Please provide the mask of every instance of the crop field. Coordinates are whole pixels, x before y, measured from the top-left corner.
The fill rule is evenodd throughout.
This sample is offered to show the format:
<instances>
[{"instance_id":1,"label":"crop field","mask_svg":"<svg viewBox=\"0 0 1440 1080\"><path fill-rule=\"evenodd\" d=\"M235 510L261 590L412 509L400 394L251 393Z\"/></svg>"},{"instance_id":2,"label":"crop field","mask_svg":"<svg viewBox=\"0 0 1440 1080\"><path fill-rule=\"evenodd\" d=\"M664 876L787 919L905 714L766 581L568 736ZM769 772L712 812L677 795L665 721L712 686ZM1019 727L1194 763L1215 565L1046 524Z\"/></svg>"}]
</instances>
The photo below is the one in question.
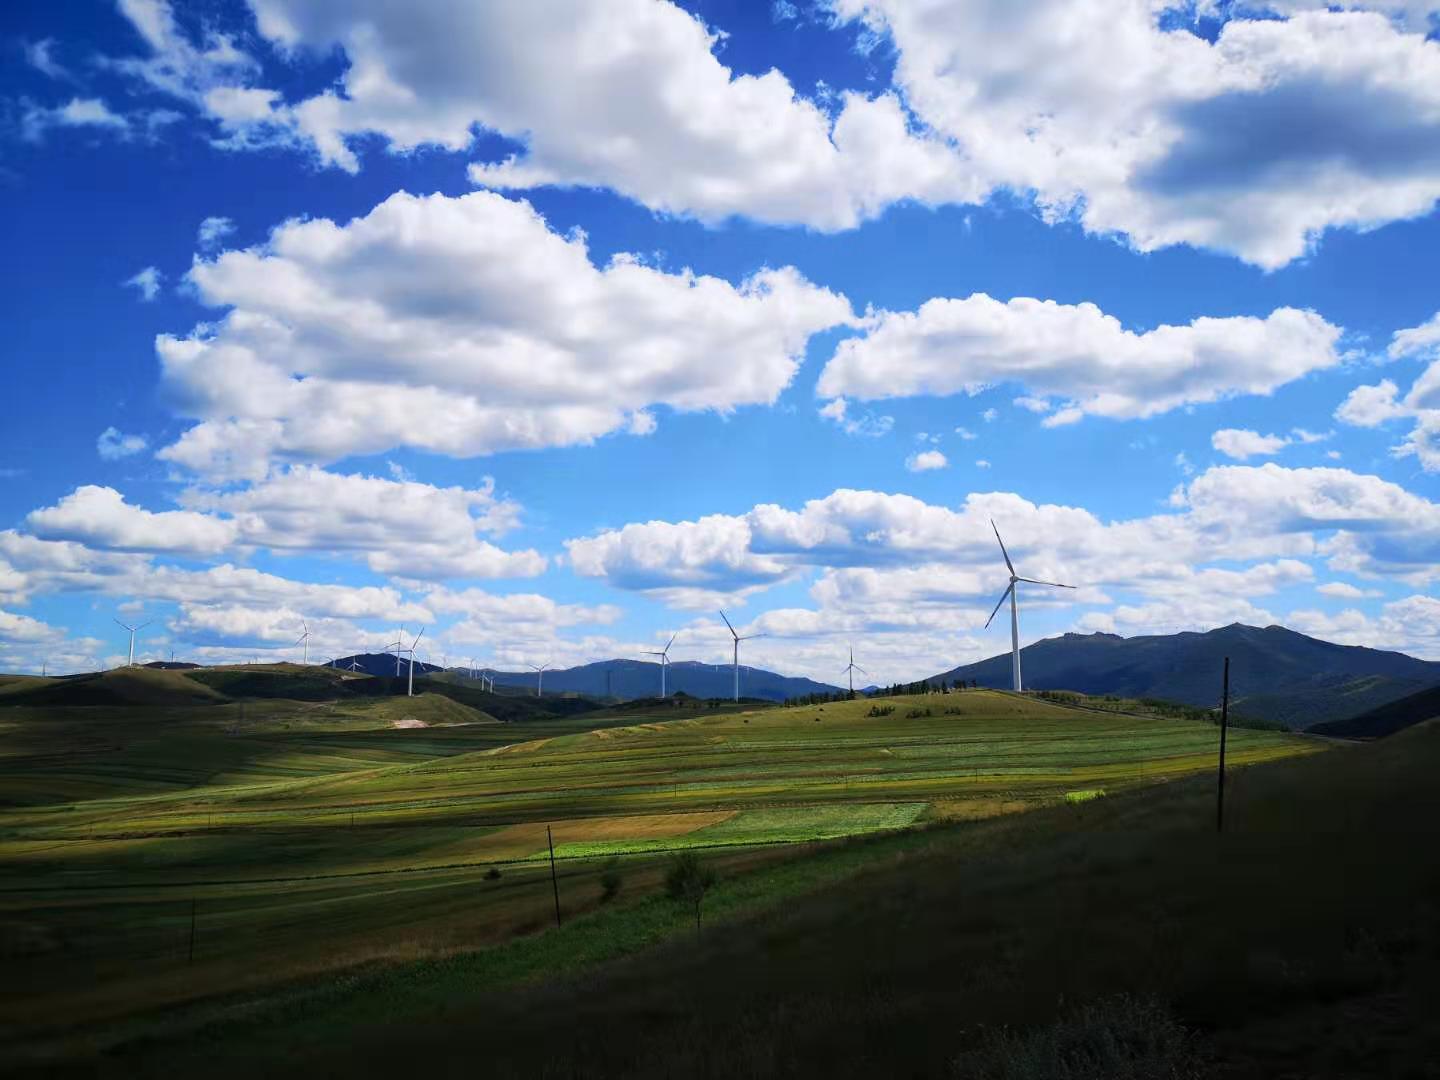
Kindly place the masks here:
<instances>
[{"instance_id":1,"label":"crop field","mask_svg":"<svg viewBox=\"0 0 1440 1080\"><path fill-rule=\"evenodd\" d=\"M63 1039L191 1002L274 987L328 970L474 950L538 931L555 920L548 850L553 836L563 919L656 893L668 851L703 849L723 874L795 858L822 842L1093 799L1214 768L1217 731L1211 724L1089 712L997 692L979 692L748 711L599 712L504 725L440 695L333 702L271 700L189 706L14 707L0 710L0 952L10 977L0 989L0 1035L28 1040ZM1273 732L1233 730L1228 759L1237 767L1314 752L1322 742ZM624 884L613 901L602 892L601 873L618 859Z\"/></svg>"}]
</instances>

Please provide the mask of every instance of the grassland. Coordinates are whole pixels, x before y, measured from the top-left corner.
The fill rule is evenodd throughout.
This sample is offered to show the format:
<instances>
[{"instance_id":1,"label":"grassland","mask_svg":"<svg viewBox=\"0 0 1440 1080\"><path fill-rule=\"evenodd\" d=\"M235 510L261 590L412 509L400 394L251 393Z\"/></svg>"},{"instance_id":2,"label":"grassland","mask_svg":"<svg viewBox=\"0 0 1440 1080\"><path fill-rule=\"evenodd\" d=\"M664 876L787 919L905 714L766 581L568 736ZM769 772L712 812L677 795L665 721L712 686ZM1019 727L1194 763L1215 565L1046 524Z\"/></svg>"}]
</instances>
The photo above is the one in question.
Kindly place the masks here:
<instances>
[{"instance_id":1,"label":"grassland","mask_svg":"<svg viewBox=\"0 0 1440 1080\"><path fill-rule=\"evenodd\" d=\"M870 717L871 701L746 712L594 713L504 725L441 695L297 702L271 698L240 703L0 709L0 867L0 935L10 979L0 991L4 1033L26 1046L83 1044L197 1002L214 1002L320 978L324 972L454 955L525 939L553 920L546 827L556 839L562 908L578 921L655 906L663 852L703 848L727 877L752 876L811 861L845 836L915 837L909 826L983 821L1101 791L1110 796L1213 768L1216 733L1211 725L1086 712L991 691L898 700L892 715ZM1273 732L1232 732L1230 761L1239 767L1310 753L1319 743ZM621 898L602 904L600 868L617 855L626 863ZM656 909L654 930L618 938L632 944L668 932L668 916ZM774 882L736 903L741 907L785 894ZM793 881L808 882L817 871L795 869ZM396 728L407 716L433 726Z\"/></svg>"}]
</instances>

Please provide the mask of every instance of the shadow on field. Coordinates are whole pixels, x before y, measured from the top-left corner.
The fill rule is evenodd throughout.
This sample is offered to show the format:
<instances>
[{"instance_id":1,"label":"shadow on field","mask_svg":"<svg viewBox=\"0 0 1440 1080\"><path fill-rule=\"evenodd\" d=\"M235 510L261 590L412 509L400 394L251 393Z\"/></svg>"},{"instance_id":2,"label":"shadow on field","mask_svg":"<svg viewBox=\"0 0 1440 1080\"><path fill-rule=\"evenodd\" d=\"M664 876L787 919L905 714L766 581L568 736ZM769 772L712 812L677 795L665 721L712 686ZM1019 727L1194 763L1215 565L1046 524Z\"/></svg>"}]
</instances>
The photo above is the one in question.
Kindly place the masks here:
<instances>
[{"instance_id":1,"label":"shadow on field","mask_svg":"<svg viewBox=\"0 0 1440 1080\"><path fill-rule=\"evenodd\" d=\"M1226 835L1214 834L1213 781L1199 778L1033 813L846 846L869 854L858 871L748 916L709 922L703 933L674 932L666 944L558 981L513 980L501 991L464 961L369 990L363 985L289 1017L273 1014L175 1042L133 1046L97 1065L111 1075L383 1075L422 1070L428 1076L1222 1076L1227 1078L1431 1075L1440 1049L1440 1022L1423 1002L1440 1000L1437 969L1440 881L1440 727L1430 724L1384 742L1245 770L1230 777ZM611 924L600 920L553 939L553 948L580 948ZM1171 1053L1162 1068L1144 1054Z\"/></svg>"}]
</instances>

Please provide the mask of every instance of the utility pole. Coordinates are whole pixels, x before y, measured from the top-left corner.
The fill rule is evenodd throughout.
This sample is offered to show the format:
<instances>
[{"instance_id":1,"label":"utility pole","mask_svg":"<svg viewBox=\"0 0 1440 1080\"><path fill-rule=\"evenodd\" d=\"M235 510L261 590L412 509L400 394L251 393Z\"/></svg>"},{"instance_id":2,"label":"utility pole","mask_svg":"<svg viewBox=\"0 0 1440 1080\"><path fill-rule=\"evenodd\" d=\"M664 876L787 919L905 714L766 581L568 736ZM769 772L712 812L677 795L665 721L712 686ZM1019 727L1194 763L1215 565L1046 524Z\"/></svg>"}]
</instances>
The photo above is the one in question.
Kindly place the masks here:
<instances>
[{"instance_id":1,"label":"utility pole","mask_svg":"<svg viewBox=\"0 0 1440 1080\"><path fill-rule=\"evenodd\" d=\"M555 912L557 928L561 926L561 912L558 891L558 880L556 874L556 867L551 827L547 825L547 838L552 876L552 887L554 895Z\"/></svg>"},{"instance_id":2,"label":"utility pole","mask_svg":"<svg viewBox=\"0 0 1440 1080\"><path fill-rule=\"evenodd\" d=\"M1223 832L1224 820L1225 766L1226 740L1228 725L1229 672L1230 661L1227 656L1224 661L1220 741L1218 771L1217 804L1217 833Z\"/></svg>"}]
</instances>

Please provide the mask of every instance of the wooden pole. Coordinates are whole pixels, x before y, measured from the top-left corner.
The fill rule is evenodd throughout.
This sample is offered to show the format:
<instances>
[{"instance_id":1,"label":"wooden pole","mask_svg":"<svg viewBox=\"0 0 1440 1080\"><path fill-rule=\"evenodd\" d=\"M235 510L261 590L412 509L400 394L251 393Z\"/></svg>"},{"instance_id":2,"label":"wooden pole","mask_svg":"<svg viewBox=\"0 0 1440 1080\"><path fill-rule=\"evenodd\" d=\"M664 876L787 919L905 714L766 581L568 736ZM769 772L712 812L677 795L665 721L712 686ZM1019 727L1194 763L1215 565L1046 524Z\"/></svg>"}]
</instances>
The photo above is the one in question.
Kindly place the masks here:
<instances>
[{"instance_id":1,"label":"wooden pole","mask_svg":"<svg viewBox=\"0 0 1440 1080\"><path fill-rule=\"evenodd\" d=\"M1222 697L1221 729L1218 768L1217 805L1217 833L1223 832L1224 822L1225 766L1226 741L1228 722L1229 672L1230 662L1227 656L1224 662Z\"/></svg>"},{"instance_id":2,"label":"wooden pole","mask_svg":"<svg viewBox=\"0 0 1440 1080\"><path fill-rule=\"evenodd\" d=\"M550 864L552 873L552 888L554 896L555 913L557 928L561 926L561 911L558 890L558 881L556 873L556 865L551 827L547 825L547 842L549 849Z\"/></svg>"}]
</instances>

